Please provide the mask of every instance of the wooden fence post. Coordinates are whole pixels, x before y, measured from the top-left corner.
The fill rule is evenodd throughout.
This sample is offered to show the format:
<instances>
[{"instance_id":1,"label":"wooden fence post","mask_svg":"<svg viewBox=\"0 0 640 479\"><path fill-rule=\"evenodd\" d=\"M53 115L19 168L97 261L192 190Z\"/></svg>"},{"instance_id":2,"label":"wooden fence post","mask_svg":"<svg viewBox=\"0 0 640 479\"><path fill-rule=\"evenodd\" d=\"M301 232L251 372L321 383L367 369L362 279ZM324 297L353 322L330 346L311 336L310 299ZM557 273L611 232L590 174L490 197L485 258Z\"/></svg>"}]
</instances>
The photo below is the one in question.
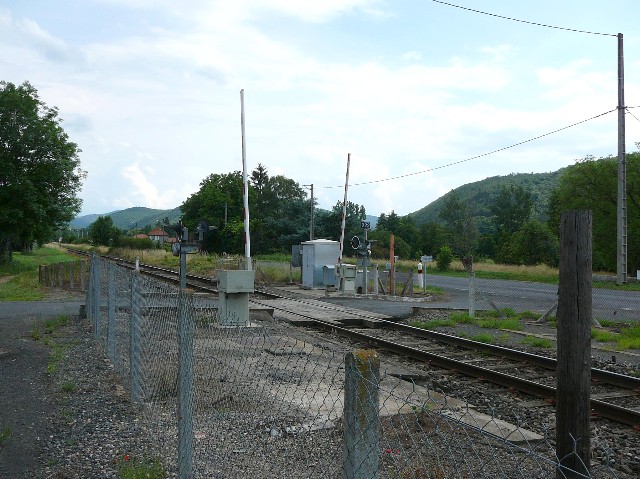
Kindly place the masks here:
<instances>
[{"instance_id":1,"label":"wooden fence post","mask_svg":"<svg viewBox=\"0 0 640 479\"><path fill-rule=\"evenodd\" d=\"M74 279L75 273L75 261L71 261L70 263L69 261L69 270L70 286L70 290L74 291L74 283L75 277Z\"/></svg>"},{"instance_id":2,"label":"wooden fence post","mask_svg":"<svg viewBox=\"0 0 640 479\"><path fill-rule=\"evenodd\" d=\"M556 476L560 478L589 477L590 465L590 409L591 353L592 289L592 212L583 210L563 212L561 216L560 233L559 293L557 331L557 378L556 401L556 452L560 462Z\"/></svg>"},{"instance_id":3,"label":"wooden fence post","mask_svg":"<svg viewBox=\"0 0 640 479\"><path fill-rule=\"evenodd\" d=\"M80 264L80 288L81 292L85 292L85 285L86 265L86 261L81 259Z\"/></svg>"}]
</instances>

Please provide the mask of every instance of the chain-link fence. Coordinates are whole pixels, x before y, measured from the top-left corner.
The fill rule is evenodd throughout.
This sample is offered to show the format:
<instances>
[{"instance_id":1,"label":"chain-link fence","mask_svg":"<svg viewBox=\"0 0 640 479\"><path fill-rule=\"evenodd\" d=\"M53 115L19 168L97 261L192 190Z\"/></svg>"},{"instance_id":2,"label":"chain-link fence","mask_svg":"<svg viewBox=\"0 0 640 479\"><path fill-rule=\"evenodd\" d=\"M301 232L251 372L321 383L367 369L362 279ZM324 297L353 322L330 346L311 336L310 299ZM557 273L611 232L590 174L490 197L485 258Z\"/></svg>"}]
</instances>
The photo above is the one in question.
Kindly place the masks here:
<instances>
[{"instance_id":1,"label":"chain-link fence","mask_svg":"<svg viewBox=\"0 0 640 479\"><path fill-rule=\"evenodd\" d=\"M572 472L562 467L566 458L557 458L552 438L544 431L530 432L514 417L511 423L475 411L472 406L440 392L399 378L370 351L353 351L348 345L331 337L321 337L273 320L252 320L239 326L224 326L238 322L219 317L216 297L191 293L95 257L91 261L86 309L97 339L120 376L134 406L140 410L140 422L169 476L184 478L384 478L497 478L616 477L615 472L602 464Z\"/></svg>"},{"instance_id":2,"label":"chain-link fence","mask_svg":"<svg viewBox=\"0 0 640 479\"><path fill-rule=\"evenodd\" d=\"M495 310L510 309L518 312L529 311L540 316L554 314L558 301L558 285L532 282L509 281L471 277L467 280L469 289L475 293L469 298L470 305L480 309ZM621 322L640 323L640 291L617 287L612 281L610 289L605 286L609 283L604 282L604 287L593 287L592 292L592 313L594 322L610 321Z\"/></svg>"}]
</instances>

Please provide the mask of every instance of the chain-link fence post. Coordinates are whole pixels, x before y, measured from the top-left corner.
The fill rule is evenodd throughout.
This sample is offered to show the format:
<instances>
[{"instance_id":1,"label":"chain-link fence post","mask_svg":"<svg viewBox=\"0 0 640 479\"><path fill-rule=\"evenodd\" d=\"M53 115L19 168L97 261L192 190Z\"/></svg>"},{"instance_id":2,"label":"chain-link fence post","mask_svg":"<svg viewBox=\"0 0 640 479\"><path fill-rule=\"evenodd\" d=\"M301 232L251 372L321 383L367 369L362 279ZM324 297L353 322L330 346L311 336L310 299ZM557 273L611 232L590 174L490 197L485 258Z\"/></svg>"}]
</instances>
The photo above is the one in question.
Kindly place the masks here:
<instances>
[{"instance_id":1,"label":"chain-link fence post","mask_svg":"<svg viewBox=\"0 0 640 479\"><path fill-rule=\"evenodd\" d=\"M193 349L194 317L193 294L182 288L179 293L178 318L178 478L183 479L191 479L193 475L193 371L194 353Z\"/></svg>"},{"instance_id":2,"label":"chain-link fence post","mask_svg":"<svg viewBox=\"0 0 640 479\"><path fill-rule=\"evenodd\" d=\"M345 356L345 364L344 413L343 418L344 427L343 436L343 479L377 479L379 474L380 432L379 401L380 359L374 351L358 350Z\"/></svg>"},{"instance_id":3,"label":"chain-link fence post","mask_svg":"<svg viewBox=\"0 0 640 479\"><path fill-rule=\"evenodd\" d=\"M471 318L475 317L475 301L476 291L475 272L470 272L469 275L469 315Z\"/></svg>"},{"instance_id":4,"label":"chain-link fence post","mask_svg":"<svg viewBox=\"0 0 640 479\"><path fill-rule=\"evenodd\" d=\"M93 287L93 303L92 308L94 328L94 334L97 341L99 339L100 331L101 309L101 276L100 267L101 269L100 259L94 255L94 260L92 265Z\"/></svg>"},{"instance_id":5,"label":"chain-link fence post","mask_svg":"<svg viewBox=\"0 0 640 479\"><path fill-rule=\"evenodd\" d=\"M140 342L141 330L141 280L139 272L133 271L131 274L131 309L130 332L130 398L132 403L137 403L141 401L142 397L141 358L141 346Z\"/></svg>"},{"instance_id":6,"label":"chain-link fence post","mask_svg":"<svg viewBox=\"0 0 640 479\"><path fill-rule=\"evenodd\" d=\"M116 362L116 316L117 294L115 282L115 270L116 266L112 263L108 263L108 299L107 297L108 305L108 327L107 332L108 356L114 366Z\"/></svg>"},{"instance_id":7,"label":"chain-link fence post","mask_svg":"<svg viewBox=\"0 0 640 479\"><path fill-rule=\"evenodd\" d=\"M81 259L80 264L80 285L81 291L85 291L85 283L86 265L86 261Z\"/></svg>"},{"instance_id":8,"label":"chain-link fence post","mask_svg":"<svg viewBox=\"0 0 640 479\"><path fill-rule=\"evenodd\" d=\"M85 291L85 316L89 321L93 321L92 303L93 305L92 289L93 285L92 284L92 277L90 273L87 279L88 281L87 287ZM89 265L89 270L91 273L93 262L93 258L91 258ZM84 274L84 270L82 273Z\"/></svg>"}]
</instances>

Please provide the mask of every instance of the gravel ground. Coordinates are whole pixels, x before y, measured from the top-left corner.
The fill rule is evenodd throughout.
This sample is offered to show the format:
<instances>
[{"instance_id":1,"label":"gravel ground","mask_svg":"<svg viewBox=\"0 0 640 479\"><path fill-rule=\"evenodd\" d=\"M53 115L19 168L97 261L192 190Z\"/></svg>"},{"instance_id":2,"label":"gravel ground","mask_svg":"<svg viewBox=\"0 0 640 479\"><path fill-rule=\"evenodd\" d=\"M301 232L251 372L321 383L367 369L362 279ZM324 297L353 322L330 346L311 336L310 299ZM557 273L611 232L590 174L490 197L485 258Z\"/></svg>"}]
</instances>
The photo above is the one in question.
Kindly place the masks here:
<instances>
[{"instance_id":1,"label":"gravel ground","mask_svg":"<svg viewBox=\"0 0 640 479\"><path fill-rule=\"evenodd\" d=\"M0 478L117 478L120 466L128 461L152 460L161 449L161 445L147 434L140 418L145 416L132 407L121 381L101 349L94 343L90 324L74 315L68 325L36 342L28 335L33 326L45 318L42 314L33 314L12 304L10 314L0 303L0 363L3 379L0 383L0 430L11 426L12 436L0 445ZM208 472L201 477L223 478L282 477L331 477L336 464L340 464L341 425L301 437L286 430L287 418L227 414L222 418L210 416L198 418L200 424L210 423L215 436L196 431L196 459ZM512 452L480 444L473 437L451 434L448 439L456 442L460 461L468 455L481 454L494 459L478 477L548 477L547 472L526 467L513 461ZM614 437L617 456L627 459L615 468L618 478L638 477L640 470L638 452L639 435L631 430L623 437L606 423L596 422L593 428L595 438L606 441ZM611 362L611 352L594 350L597 366L617 370L638 371L640 356L616 353L616 363ZM548 325L526 325L526 333L552 338L556 331ZM505 345L521 346L521 334L498 332ZM470 336L488 331L465 325L448 332ZM60 358L51 374L45 373L50 362L46 355L49 350L60 351ZM478 394L487 394L462 385L448 384L455 389L467 389L470 402L477 402ZM428 310L421 313L420 320L440 318L445 312ZM540 417L535 410L529 413L531 424L551 421L551 417ZM383 459L385 467L398 466L398 460L391 449L389 455ZM66 298L68 309L76 308L81 298ZM455 464L443 461L442 468L455 472ZM513 475L505 474L505 464L514 464ZM433 448L446 436L433 435ZM59 300L54 306L58 312L66 310ZM614 477L603 470L596 477ZM504 398L487 396L487 401L500 401ZM549 349L533 351L549 355Z\"/></svg>"}]
</instances>

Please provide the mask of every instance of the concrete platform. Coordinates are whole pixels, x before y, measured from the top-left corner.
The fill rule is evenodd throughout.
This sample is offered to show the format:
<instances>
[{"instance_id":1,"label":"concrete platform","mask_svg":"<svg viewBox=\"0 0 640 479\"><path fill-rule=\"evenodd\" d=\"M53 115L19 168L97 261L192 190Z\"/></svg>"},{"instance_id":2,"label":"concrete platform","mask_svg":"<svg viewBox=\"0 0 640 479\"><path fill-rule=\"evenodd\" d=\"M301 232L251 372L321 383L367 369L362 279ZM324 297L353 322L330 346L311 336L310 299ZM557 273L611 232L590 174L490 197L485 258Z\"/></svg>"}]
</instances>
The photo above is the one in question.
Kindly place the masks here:
<instances>
[{"instance_id":1,"label":"concrete platform","mask_svg":"<svg viewBox=\"0 0 640 479\"><path fill-rule=\"evenodd\" d=\"M263 308L272 309L274 319L285 321L291 324L303 326L311 325L317 320L335 324L342 327L354 326L375 328L381 326L377 323L382 320L392 320L392 316L362 310L329 303L314 299L303 298L305 299L284 299L250 300L250 308Z\"/></svg>"},{"instance_id":2,"label":"concrete platform","mask_svg":"<svg viewBox=\"0 0 640 479\"><path fill-rule=\"evenodd\" d=\"M342 418L344 406L344 365L343 352L333 352L320 344L312 343L295 338L295 332L281 330L261 337L259 342L256 337L231 331L229 337L203 336L196 340L196 354L205 357L211 357L210 351L216 351L217 370L224 380L219 380L209 371L203 378L202 388L209 391L214 398L224 397L225 393L217 389L216 384L225 385L228 377L251 379L249 383L245 383L245 396L257 404L271 404L272 410L299 411L304 415L302 421L287 427L290 433L305 432L336 427ZM399 363L385 361L380 364L381 373L379 407L381 417L405 416L408 422L418 420L422 413L426 419L433 421L444 420L453 427L468 428L513 443L521 443L542 440L540 435L476 411L473 405L399 378L416 376L416 371ZM200 376L196 366L196 377Z\"/></svg>"}]
</instances>

